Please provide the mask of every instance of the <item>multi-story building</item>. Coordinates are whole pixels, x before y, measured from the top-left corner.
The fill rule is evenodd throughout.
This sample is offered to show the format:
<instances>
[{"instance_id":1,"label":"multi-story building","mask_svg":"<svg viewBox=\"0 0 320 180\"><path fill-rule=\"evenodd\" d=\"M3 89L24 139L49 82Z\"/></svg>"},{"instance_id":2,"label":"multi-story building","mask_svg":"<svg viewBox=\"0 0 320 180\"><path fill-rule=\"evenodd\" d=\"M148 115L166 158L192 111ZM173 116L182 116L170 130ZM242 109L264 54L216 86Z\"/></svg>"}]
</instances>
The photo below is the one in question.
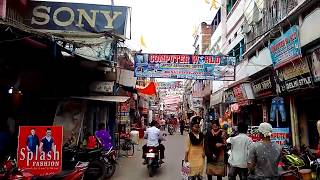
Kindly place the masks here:
<instances>
[{"instance_id":1,"label":"multi-story building","mask_svg":"<svg viewBox=\"0 0 320 180\"><path fill-rule=\"evenodd\" d=\"M320 119L320 115L315 108L319 99L319 87L320 35L320 2L316 0L217 0L218 8L213 17L212 28L211 45L206 53L213 54L221 54L237 57L236 69L235 82L212 82L211 106L216 107L221 117L227 109L233 112L233 123L244 121L253 126L265 121L269 122L275 127L282 128L291 139L294 145L306 144L315 147L319 140L318 136L308 136L312 133L316 134L316 121Z\"/></svg>"}]
</instances>

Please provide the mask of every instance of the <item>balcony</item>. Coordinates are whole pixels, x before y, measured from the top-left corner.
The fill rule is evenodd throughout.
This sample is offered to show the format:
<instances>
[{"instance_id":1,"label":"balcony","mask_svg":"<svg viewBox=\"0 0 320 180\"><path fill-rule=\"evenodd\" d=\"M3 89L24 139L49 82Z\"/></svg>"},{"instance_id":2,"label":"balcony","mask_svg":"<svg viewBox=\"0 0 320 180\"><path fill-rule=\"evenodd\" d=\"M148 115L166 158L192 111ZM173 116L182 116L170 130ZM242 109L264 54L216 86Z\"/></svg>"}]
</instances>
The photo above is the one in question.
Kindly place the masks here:
<instances>
[{"instance_id":1,"label":"balcony","mask_svg":"<svg viewBox=\"0 0 320 180\"><path fill-rule=\"evenodd\" d=\"M277 0L273 1L265 0L264 5L259 7L263 7L262 14L262 20L260 20L254 23L249 23L242 25L245 27L250 29L251 27L251 31L247 32L246 31L247 43L247 49L248 49L258 41L260 37L271 29L290 14L290 13L298 4L298 0Z\"/></svg>"}]
</instances>

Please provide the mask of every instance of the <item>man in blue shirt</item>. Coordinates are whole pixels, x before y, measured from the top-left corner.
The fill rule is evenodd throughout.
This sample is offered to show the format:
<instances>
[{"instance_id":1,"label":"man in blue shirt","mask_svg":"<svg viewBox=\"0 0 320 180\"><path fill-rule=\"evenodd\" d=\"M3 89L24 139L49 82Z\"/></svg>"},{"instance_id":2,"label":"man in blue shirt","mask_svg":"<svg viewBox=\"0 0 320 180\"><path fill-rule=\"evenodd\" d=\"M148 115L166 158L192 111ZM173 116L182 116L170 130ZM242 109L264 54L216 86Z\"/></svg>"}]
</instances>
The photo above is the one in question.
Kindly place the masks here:
<instances>
[{"instance_id":1,"label":"man in blue shirt","mask_svg":"<svg viewBox=\"0 0 320 180\"><path fill-rule=\"evenodd\" d=\"M40 145L40 150L45 152L47 154L49 152L54 150L54 140L51 135L51 130L52 129L48 128L47 127L46 136L42 138Z\"/></svg>"},{"instance_id":2,"label":"man in blue shirt","mask_svg":"<svg viewBox=\"0 0 320 180\"><path fill-rule=\"evenodd\" d=\"M37 148L39 145L39 140L38 136L35 133L35 129L33 129L35 128L31 129L31 133L27 138L27 139L26 143L28 151L30 151L34 153L35 153Z\"/></svg>"}]
</instances>

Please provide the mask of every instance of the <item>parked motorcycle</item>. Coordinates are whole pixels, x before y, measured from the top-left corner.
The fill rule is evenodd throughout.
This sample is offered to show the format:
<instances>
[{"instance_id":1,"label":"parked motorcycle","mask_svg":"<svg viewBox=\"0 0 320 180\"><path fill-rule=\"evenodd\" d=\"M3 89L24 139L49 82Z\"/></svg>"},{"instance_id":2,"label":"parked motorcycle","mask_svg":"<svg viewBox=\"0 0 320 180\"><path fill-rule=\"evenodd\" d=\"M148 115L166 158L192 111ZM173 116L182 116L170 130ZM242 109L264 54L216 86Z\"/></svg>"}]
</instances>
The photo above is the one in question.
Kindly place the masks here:
<instances>
[{"instance_id":1,"label":"parked motorcycle","mask_svg":"<svg viewBox=\"0 0 320 180\"><path fill-rule=\"evenodd\" d=\"M171 124L169 124L168 129L168 133L171 135L173 135L174 131L175 131L173 125Z\"/></svg>"},{"instance_id":2,"label":"parked motorcycle","mask_svg":"<svg viewBox=\"0 0 320 180\"><path fill-rule=\"evenodd\" d=\"M307 146L303 145L301 148L301 156L302 158L306 164L306 168L311 169L312 171L312 173L316 180L320 180L320 158L317 158L316 154L311 152L310 148Z\"/></svg>"},{"instance_id":3,"label":"parked motorcycle","mask_svg":"<svg viewBox=\"0 0 320 180\"><path fill-rule=\"evenodd\" d=\"M81 162L79 161L72 170L67 171L63 171L59 173L54 175L42 176L36 176L30 172L23 170L18 168L15 160L10 157L3 163L2 169L1 167L0 179L3 180L59 180L82 180L84 176L84 173L88 167L89 162Z\"/></svg>"},{"instance_id":4,"label":"parked motorcycle","mask_svg":"<svg viewBox=\"0 0 320 180\"><path fill-rule=\"evenodd\" d=\"M88 168L87 169L85 173L84 179L93 180L91 179L99 180L103 180L112 177L115 172L116 168L116 164L115 151L111 147L109 151L106 152L101 148L89 150L85 149L77 149L75 152L73 147L69 150L66 148L65 150L64 148L63 169L68 169L73 166L73 164L77 161L85 161L89 162Z\"/></svg>"}]
</instances>

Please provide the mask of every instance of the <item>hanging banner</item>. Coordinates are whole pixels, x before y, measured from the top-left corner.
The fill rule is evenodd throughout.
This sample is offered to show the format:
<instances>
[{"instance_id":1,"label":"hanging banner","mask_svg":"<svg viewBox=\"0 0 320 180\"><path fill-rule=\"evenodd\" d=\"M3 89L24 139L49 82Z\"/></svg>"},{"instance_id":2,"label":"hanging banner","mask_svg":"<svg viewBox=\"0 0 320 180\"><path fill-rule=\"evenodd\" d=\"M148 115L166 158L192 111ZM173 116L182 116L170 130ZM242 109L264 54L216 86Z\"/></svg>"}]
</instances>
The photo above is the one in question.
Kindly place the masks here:
<instances>
[{"instance_id":1,"label":"hanging banner","mask_svg":"<svg viewBox=\"0 0 320 180\"><path fill-rule=\"evenodd\" d=\"M302 57L302 56L299 37L299 27L295 25L295 26L292 27L280 37L275 40L270 44L269 49L271 53L271 56L274 68L278 68L288 63L289 62L299 58Z\"/></svg>"},{"instance_id":2,"label":"hanging banner","mask_svg":"<svg viewBox=\"0 0 320 180\"><path fill-rule=\"evenodd\" d=\"M304 58L300 60L302 61L298 61L293 64L290 64L284 67L277 70L277 74L279 79L279 84L281 88L281 92L288 92L304 88L313 87L313 83L311 74L307 59L307 57Z\"/></svg>"},{"instance_id":3,"label":"hanging banner","mask_svg":"<svg viewBox=\"0 0 320 180\"><path fill-rule=\"evenodd\" d=\"M85 104L74 101L67 101L65 102L61 102L58 106L56 112L53 125L60 125L64 127L63 132L63 144L67 143L67 142L71 144L72 145L78 145L79 140L83 121L86 107Z\"/></svg>"},{"instance_id":4,"label":"hanging banner","mask_svg":"<svg viewBox=\"0 0 320 180\"><path fill-rule=\"evenodd\" d=\"M60 172L62 167L62 152L63 126L20 126L19 129L18 143L17 158L18 168L27 171L36 176L40 176L51 175L56 174Z\"/></svg>"},{"instance_id":5,"label":"hanging banner","mask_svg":"<svg viewBox=\"0 0 320 180\"><path fill-rule=\"evenodd\" d=\"M110 31L114 32L120 35L125 35L126 25L128 13L128 7L104 5L86 4L77 3L55 2L31 1L29 7L28 14L25 18L25 24L35 29L65 32L65 31L72 32L84 32L99 33L103 32Z\"/></svg>"},{"instance_id":6,"label":"hanging banner","mask_svg":"<svg viewBox=\"0 0 320 180\"><path fill-rule=\"evenodd\" d=\"M186 79L196 79L200 80L202 79L226 81L233 81L235 76L235 62L236 58L227 56L205 55L185 55L163 54L135 54L135 77L156 78L163 78Z\"/></svg>"}]
</instances>

